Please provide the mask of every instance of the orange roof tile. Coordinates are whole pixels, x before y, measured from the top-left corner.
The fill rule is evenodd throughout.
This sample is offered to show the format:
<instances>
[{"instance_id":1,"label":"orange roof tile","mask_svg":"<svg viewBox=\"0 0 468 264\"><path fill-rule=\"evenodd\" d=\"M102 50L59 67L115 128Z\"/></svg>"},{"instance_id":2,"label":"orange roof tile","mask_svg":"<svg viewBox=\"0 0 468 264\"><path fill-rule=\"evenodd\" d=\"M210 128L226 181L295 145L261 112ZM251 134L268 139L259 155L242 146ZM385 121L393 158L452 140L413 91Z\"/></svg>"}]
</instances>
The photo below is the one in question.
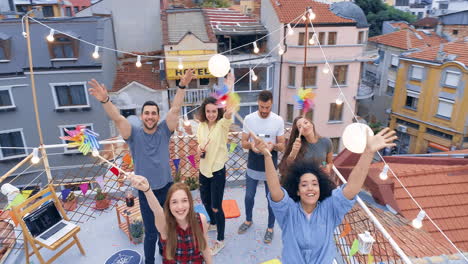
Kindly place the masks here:
<instances>
[{"instance_id":1,"label":"orange roof tile","mask_svg":"<svg viewBox=\"0 0 468 264\"><path fill-rule=\"evenodd\" d=\"M468 66L468 42L460 41L462 42L451 42L446 44L442 44L442 49L447 55L451 54L456 55L455 61L460 62ZM420 51L411 53L405 56L405 57L418 59L428 61L432 61L436 62L437 55L440 49L440 46L436 46L438 47L427 48Z\"/></svg>"},{"instance_id":2,"label":"orange roof tile","mask_svg":"<svg viewBox=\"0 0 468 264\"><path fill-rule=\"evenodd\" d=\"M430 28L434 28L436 27L438 23L438 19L436 18L429 17L425 17L413 23L414 26L416 26Z\"/></svg>"},{"instance_id":3,"label":"orange roof tile","mask_svg":"<svg viewBox=\"0 0 468 264\"><path fill-rule=\"evenodd\" d=\"M118 66L116 71L116 75L113 86L111 92L116 92L123 88L132 82L137 82L151 89L157 90L164 89L161 85L161 82L159 74L159 60L157 60L146 62L142 60L142 66L139 68L136 67L134 62L125 62Z\"/></svg>"},{"instance_id":4,"label":"orange roof tile","mask_svg":"<svg viewBox=\"0 0 468 264\"><path fill-rule=\"evenodd\" d=\"M410 28L398 31L397 31L383 35L376 36L369 38L368 42L369 41L385 45L399 48L404 50L408 50L418 48L424 48L429 47L438 46L442 43L448 42L446 40L439 36L435 34L428 35L423 32L419 32Z\"/></svg>"},{"instance_id":5,"label":"orange roof tile","mask_svg":"<svg viewBox=\"0 0 468 264\"><path fill-rule=\"evenodd\" d=\"M276 12L281 24L282 23L291 23L295 19L300 16L304 13L307 7L311 7L316 15L316 17L313 21L314 24L344 23L357 23L353 20L344 18L337 15L332 12L329 4L322 3L310 0L270 0L271 4Z\"/></svg>"},{"instance_id":6,"label":"orange roof tile","mask_svg":"<svg viewBox=\"0 0 468 264\"><path fill-rule=\"evenodd\" d=\"M403 22L394 22L396 23L391 23L392 26L396 28L403 29L408 29L410 28L408 24Z\"/></svg>"}]
</instances>

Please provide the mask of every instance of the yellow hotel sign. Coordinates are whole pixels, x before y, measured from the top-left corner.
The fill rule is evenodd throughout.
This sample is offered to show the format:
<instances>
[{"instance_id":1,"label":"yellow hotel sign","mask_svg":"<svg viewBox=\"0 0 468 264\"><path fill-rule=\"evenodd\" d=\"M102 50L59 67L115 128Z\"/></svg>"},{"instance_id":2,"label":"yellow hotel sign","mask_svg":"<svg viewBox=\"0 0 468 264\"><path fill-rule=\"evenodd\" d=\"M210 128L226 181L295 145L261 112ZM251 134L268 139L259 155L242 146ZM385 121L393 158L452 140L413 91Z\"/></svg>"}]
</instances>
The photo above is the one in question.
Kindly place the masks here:
<instances>
[{"instance_id":1,"label":"yellow hotel sign","mask_svg":"<svg viewBox=\"0 0 468 264\"><path fill-rule=\"evenodd\" d=\"M211 75L208 69L208 61L209 57L205 54L212 54L216 52L208 50L200 51L185 51L184 54L180 54L182 51L176 52L167 52L167 56L174 56L181 55L183 67L182 71L178 67L178 61L166 61L166 67L167 79L170 80L180 79L185 73L189 69L194 69L195 76L198 78L216 78L212 75ZM192 61L184 60L184 55L187 56L187 52L191 53L190 59L193 59L194 55L204 55L206 56L202 56L203 59L196 61ZM177 52L179 54L173 54Z\"/></svg>"}]
</instances>

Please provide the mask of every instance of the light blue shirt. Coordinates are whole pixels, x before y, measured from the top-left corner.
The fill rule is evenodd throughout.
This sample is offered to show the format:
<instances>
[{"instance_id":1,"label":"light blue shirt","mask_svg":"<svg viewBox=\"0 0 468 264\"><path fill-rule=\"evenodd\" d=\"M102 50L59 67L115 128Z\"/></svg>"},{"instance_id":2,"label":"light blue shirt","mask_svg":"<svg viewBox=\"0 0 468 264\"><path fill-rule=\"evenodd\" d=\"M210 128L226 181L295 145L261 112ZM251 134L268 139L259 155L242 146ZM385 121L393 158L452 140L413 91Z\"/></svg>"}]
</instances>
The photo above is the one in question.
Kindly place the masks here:
<instances>
[{"instance_id":1,"label":"light blue shirt","mask_svg":"<svg viewBox=\"0 0 468 264\"><path fill-rule=\"evenodd\" d=\"M300 202L294 202L283 187L284 196L282 200L278 202L271 201L271 191L268 195L271 207L282 231L282 241L283 245L282 254L282 264L313 264L317 263L324 264L331 264L336 255L337 251L333 236L334 230L342 221L346 213L352 208L356 201L356 197L352 200L348 200L342 193L343 186L341 186L332 191L332 195L321 202L319 202L313 211L309 220L307 214L303 209Z\"/></svg>"}]
</instances>

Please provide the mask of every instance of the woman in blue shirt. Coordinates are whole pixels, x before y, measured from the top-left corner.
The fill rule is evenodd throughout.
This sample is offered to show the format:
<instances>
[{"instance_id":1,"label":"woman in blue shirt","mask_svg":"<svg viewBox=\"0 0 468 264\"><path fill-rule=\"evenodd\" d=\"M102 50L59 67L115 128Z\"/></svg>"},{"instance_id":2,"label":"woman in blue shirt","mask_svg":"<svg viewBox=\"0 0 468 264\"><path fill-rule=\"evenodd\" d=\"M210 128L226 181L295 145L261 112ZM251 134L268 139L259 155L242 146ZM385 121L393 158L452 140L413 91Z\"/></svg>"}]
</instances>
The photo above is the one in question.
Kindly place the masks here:
<instances>
[{"instance_id":1,"label":"woman in blue shirt","mask_svg":"<svg viewBox=\"0 0 468 264\"><path fill-rule=\"evenodd\" d=\"M376 151L386 147L395 146L392 142L396 139L395 132L386 128L374 136L368 136L366 149L349 176L348 183L335 189L334 185L318 165L310 161L303 160L292 163L287 172L282 178L282 188L270 155L266 155L268 147L263 140L256 138L255 145L264 153L267 183L270 191L269 200L273 211L282 231L282 241L283 245L282 256L282 264L309 264L314 263L331 264L337 252L333 237L334 230L342 221L345 215L353 206L355 202L355 196L359 193L367 175L370 165Z\"/></svg>"}]
</instances>

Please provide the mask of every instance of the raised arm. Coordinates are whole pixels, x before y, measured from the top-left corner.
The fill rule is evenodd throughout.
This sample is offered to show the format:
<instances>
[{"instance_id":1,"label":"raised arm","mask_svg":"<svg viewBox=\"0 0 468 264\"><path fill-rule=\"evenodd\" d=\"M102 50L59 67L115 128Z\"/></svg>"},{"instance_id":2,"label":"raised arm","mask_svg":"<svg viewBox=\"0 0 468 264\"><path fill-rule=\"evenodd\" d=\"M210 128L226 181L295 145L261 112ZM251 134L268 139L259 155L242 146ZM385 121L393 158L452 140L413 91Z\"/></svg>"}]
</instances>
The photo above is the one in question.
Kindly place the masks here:
<instances>
[{"instance_id":1,"label":"raised arm","mask_svg":"<svg viewBox=\"0 0 468 264\"><path fill-rule=\"evenodd\" d=\"M87 83L92 87L88 89L89 93L102 103L103 107L107 114L110 119L115 122L117 128L124 139L128 139L131 134L131 126L129 122L125 117L120 114L120 112L115 105L111 102L106 88L104 84L101 84L94 79L93 79Z\"/></svg>"},{"instance_id":2,"label":"raised arm","mask_svg":"<svg viewBox=\"0 0 468 264\"><path fill-rule=\"evenodd\" d=\"M162 239L166 239L167 237L166 222L164 213L163 209L160 204L150 187L148 181L145 177L138 175L131 175L127 178L130 180L133 187L141 191L145 194L147 200L150 207L153 212L155 219L156 227L160 234Z\"/></svg>"},{"instance_id":3,"label":"raised arm","mask_svg":"<svg viewBox=\"0 0 468 264\"><path fill-rule=\"evenodd\" d=\"M275 168L271 155L269 153L267 144L261 139L257 137L253 137L255 140L255 146L263 153L265 162L265 168L266 178L271 197L274 202L278 202L282 200L284 196L284 192L282 191L278 175Z\"/></svg>"},{"instance_id":4,"label":"raised arm","mask_svg":"<svg viewBox=\"0 0 468 264\"><path fill-rule=\"evenodd\" d=\"M178 88L175 96L172 102L172 105L167 115L166 119L166 123L168 127L171 132L175 130L178 124L179 116L181 108L183 104L184 99L186 90L185 88L184 89ZM193 69L188 69L183 76L180 81L179 86L184 87L185 87L189 84L194 76L194 72Z\"/></svg>"},{"instance_id":5,"label":"raised arm","mask_svg":"<svg viewBox=\"0 0 468 264\"><path fill-rule=\"evenodd\" d=\"M354 198L360 191L363 185L368 173L370 165L374 156L375 152L386 147L391 147L397 145L391 142L398 138L395 135L395 131L385 128L374 136L368 136L366 148L364 152L361 156L358 162L353 169L349 177L348 182L343 190L343 193L346 198L350 200Z\"/></svg>"}]
</instances>

